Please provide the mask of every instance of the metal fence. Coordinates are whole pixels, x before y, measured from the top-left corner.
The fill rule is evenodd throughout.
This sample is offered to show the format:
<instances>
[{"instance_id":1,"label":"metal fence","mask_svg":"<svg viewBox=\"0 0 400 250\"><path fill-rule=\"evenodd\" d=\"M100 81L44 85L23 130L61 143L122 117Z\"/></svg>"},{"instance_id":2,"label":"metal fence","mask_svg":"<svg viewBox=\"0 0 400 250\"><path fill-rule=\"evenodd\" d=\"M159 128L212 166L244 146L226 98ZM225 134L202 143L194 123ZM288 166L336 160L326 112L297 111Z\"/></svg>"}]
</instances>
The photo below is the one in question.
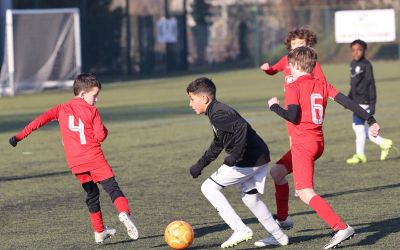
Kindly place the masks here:
<instances>
[{"instance_id":1,"label":"metal fence","mask_svg":"<svg viewBox=\"0 0 400 250\"><path fill-rule=\"evenodd\" d=\"M318 43L315 47L319 53L319 59L323 62L348 62L349 58L348 44L336 44L334 37L334 13L339 10L362 9L376 9L391 8L395 10L397 23L397 37L395 42L369 44L368 54L371 59L400 59L399 36L399 0L374 0L366 1L356 0L352 1L340 0L323 1L317 0L206 0L211 14L208 18L208 25L196 25L193 18L193 2L198 0L124 0L94 1L84 0L54 1L36 0L33 6L27 1L19 0L20 4L14 8L34 8L79 7L81 12L81 21L83 66L84 70L98 73L138 75L223 67L256 66L265 60L275 61L287 52L283 42L289 30L298 27L307 27L315 31L318 37ZM169 42L160 41L160 25L165 18L175 18L176 37Z\"/></svg>"}]
</instances>

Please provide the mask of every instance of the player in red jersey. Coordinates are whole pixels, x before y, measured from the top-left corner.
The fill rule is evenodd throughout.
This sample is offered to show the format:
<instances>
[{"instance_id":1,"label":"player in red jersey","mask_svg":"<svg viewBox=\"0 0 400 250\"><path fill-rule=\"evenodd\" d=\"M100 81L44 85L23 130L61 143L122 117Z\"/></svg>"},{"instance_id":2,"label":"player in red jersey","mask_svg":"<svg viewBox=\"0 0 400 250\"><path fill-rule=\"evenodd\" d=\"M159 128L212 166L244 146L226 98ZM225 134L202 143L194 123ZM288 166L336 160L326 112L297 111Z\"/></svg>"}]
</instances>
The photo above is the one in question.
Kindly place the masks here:
<instances>
[{"instance_id":1,"label":"player in red jersey","mask_svg":"<svg viewBox=\"0 0 400 250\"><path fill-rule=\"evenodd\" d=\"M314 188L313 176L314 172L314 162L322 155L324 148L324 139L322 127L328 98L331 98L346 108L350 109L356 114L366 120L370 126L370 132L372 136L377 136L380 128L373 116L363 109L357 104L334 88L331 84L313 77L311 73L316 64L317 54L311 47L299 47L289 53L288 58L291 71L295 81L286 87L285 96L286 104L286 110L279 106L279 100L275 97L271 98L268 102L270 109L286 120L294 124L293 129L289 130L292 142L291 148L292 156L294 186L301 200L312 208L324 222L326 222L335 233L332 239L325 245L324 249L334 248L343 241L350 238L354 235L354 229L343 222L341 218L337 215L326 201L322 197L315 193Z\"/></svg>"},{"instance_id":2,"label":"player in red jersey","mask_svg":"<svg viewBox=\"0 0 400 250\"><path fill-rule=\"evenodd\" d=\"M10 144L15 147L17 143L25 138L35 130L43 126L52 121L58 121L67 162L70 169L80 183L87 194L86 202L89 210L90 218L94 232L96 243L101 243L116 233L115 229L108 228L104 226L101 213L99 197L100 193L96 183L100 183L104 189L109 195L119 214L118 217L127 229L128 235L135 240L138 238L138 231L130 216L130 210L127 199L120 189L115 179L113 171L105 158L101 148L101 143L106 139L108 131L102 122L101 116L95 105L101 88L101 84L93 74L80 74L75 80L73 86L75 97L69 101L58 105L52 108L35 119L20 132L9 139Z\"/></svg>"},{"instance_id":3,"label":"player in red jersey","mask_svg":"<svg viewBox=\"0 0 400 250\"><path fill-rule=\"evenodd\" d=\"M275 185L275 195L277 212L275 216L277 222L282 229L288 230L293 227L293 222L291 218L288 214L289 190L289 186L286 177L288 174L292 173L292 157L290 149L281 157L271 169L270 173ZM315 33L308 29L300 28L302 29L295 29L289 32L284 42L288 51L290 51L301 46L314 46L317 42L317 37ZM288 61L288 56L284 55L275 65L271 66L267 63L265 63L259 68L269 75L273 75L282 70L284 74L284 91L286 87L294 81L293 77L291 73ZM316 64L312 72L313 76L323 81L326 81L324 74L318 62ZM287 129L289 134L293 126L290 122L286 122ZM290 135L288 140L291 141Z\"/></svg>"}]
</instances>

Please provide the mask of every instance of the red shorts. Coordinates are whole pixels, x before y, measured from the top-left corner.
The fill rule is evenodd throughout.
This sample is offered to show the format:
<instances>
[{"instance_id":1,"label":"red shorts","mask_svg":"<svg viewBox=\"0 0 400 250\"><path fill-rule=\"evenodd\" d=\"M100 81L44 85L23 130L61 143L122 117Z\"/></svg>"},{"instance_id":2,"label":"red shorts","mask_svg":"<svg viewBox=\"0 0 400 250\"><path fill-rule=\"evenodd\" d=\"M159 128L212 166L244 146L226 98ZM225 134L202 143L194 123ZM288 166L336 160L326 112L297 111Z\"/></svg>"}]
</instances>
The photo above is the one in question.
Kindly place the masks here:
<instances>
[{"instance_id":1,"label":"red shorts","mask_svg":"<svg viewBox=\"0 0 400 250\"><path fill-rule=\"evenodd\" d=\"M322 154L324 150L324 141L317 141L315 142L310 142L292 145L291 150L293 166L293 177L295 190L299 190L307 188L314 188L313 176L314 174L314 163Z\"/></svg>"},{"instance_id":2,"label":"red shorts","mask_svg":"<svg viewBox=\"0 0 400 250\"><path fill-rule=\"evenodd\" d=\"M292 161L292 157L291 150L290 150L284 154L276 163L277 164L285 165L284 166L288 173L288 174L293 172Z\"/></svg>"},{"instance_id":3,"label":"red shorts","mask_svg":"<svg viewBox=\"0 0 400 250\"><path fill-rule=\"evenodd\" d=\"M75 176L81 184L86 183L92 181L95 183L105 180L109 178L114 177L114 174L111 168L108 164L105 164L100 167L86 172L80 173L75 174Z\"/></svg>"}]
</instances>

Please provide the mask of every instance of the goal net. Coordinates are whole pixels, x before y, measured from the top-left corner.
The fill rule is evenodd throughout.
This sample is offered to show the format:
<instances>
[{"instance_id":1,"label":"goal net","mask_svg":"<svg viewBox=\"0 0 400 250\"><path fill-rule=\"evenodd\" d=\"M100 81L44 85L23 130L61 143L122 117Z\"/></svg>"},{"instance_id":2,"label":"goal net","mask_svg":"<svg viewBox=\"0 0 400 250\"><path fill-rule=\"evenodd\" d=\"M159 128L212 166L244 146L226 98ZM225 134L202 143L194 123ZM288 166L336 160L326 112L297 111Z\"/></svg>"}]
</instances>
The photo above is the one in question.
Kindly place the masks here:
<instances>
[{"instance_id":1,"label":"goal net","mask_svg":"<svg viewBox=\"0 0 400 250\"><path fill-rule=\"evenodd\" d=\"M6 10L6 24L4 56L0 74L0 95L14 95L20 92L34 92L42 90L45 88L63 88L72 86L74 77L81 72L81 51L79 10L74 8L72 9L46 9L24 10Z\"/></svg>"}]
</instances>

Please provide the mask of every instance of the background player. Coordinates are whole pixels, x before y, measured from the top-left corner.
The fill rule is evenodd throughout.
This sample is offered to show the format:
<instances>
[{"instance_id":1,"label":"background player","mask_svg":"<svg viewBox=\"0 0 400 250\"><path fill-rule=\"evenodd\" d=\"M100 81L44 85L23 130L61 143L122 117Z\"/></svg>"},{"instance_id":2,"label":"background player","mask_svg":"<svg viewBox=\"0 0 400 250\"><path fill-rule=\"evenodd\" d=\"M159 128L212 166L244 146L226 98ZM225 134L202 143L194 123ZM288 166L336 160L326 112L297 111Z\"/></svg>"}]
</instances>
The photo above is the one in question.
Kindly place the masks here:
<instances>
[{"instance_id":1,"label":"background player","mask_svg":"<svg viewBox=\"0 0 400 250\"><path fill-rule=\"evenodd\" d=\"M210 120L214 133L214 138L209 148L197 162L189 170L193 178L197 178L205 167L218 157L223 149L228 153L224 160L223 165L204 182L201 187L202 192L217 211L221 217L234 232L230 238L221 245L222 248L232 247L243 241L252 240L253 231L243 223L221 191L225 187L238 184L241 189L242 200L245 204L257 218L264 228L273 235L254 243L258 246L275 245L288 245L288 236L283 233L273 218L266 205L259 198L259 193L263 194L266 174L270 159L269 150L266 144L239 113L230 107L216 100L216 87L210 79L202 77L195 80L188 85L187 90L190 105L196 114L206 114Z\"/></svg>"},{"instance_id":2,"label":"background player","mask_svg":"<svg viewBox=\"0 0 400 250\"><path fill-rule=\"evenodd\" d=\"M89 210L90 218L94 232L96 243L101 243L116 233L115 229L104 227L99 198L100 193L96 183L100 183L109 195L119 214L119 220L124 224L127 229L128 235L134 240L138 239L138 231L135 225L130 218L130 209L128 205L128 201L120 189L115 179L114 174L110 166L106 160L102 151L100 143L106 139L108 132L102 121L100 114L95 106L101 87L101 83L97 80L95 76L90 74L80 74L75 80L73 86L75 97L69 101L65 103L57 105L38 117L30 123L20 132L9 140L10 144L15 147L17 143L25 138L35 130L54 120L58 120L60 127L61 135L67 161L69 167L80 183L87 194L86 202Z\"/></svg>"},{"instance_id":3,"label":"background player","mask_svg":"<svg viewBox=\"0 0 400 250\"><path fill-rule=\"evenodd\" d=\"M350 45L352 57L353 59L350 64L350 83L351 87L349 92L348 97L360 105L363 109L367 110L370 114L374 115L376 103L376 89L372 64L365 58L365 54L367 47L367 43L358 39L353 41ZM355 164L368 162L365 153L365 142L367 137L376 144L380 146L381 150L380 160L385 160L387 157L392 146L392 140L384 138L380 136L374 137L368 133L368 129L365 125L365 120L353 113L353 120L352 127L356 136L355 145L356 143L356 153L351 158L347 159L347 164Z\"/></svg>"},{"instance_id":4,"label":"background player","mask_svg":"<svg viewBox=\"0 0 400 250\"><path fill-rule=\"evenodd\" d=\"M343 241L350 238L354 235L354 229L343 222L341 218L337 215L326 201L314 191L314 162L322 155L324 148L324 137L322 127L328 98L334 99L338 103L351 110L364 119L371 125L370 131L373 136L377 136L380 129L373 116L360 107L358 104L352 101L334 88L331 84L314 78L311 73L316 63L317 57L317 53L311 47L299 47L289 53L288 57L292 75L295 81L286 87L285 96L286 105L287 109L280 108L277 97L271 98L268 102L270 109L286 120L294 124L293 129L289 131L292 141L291 149L292 155L294 186L298 193L301 200L312 208L318 215L335 233L331 240L323 247L326 249L334 248Z\"/></svg>"}]
</instances>

